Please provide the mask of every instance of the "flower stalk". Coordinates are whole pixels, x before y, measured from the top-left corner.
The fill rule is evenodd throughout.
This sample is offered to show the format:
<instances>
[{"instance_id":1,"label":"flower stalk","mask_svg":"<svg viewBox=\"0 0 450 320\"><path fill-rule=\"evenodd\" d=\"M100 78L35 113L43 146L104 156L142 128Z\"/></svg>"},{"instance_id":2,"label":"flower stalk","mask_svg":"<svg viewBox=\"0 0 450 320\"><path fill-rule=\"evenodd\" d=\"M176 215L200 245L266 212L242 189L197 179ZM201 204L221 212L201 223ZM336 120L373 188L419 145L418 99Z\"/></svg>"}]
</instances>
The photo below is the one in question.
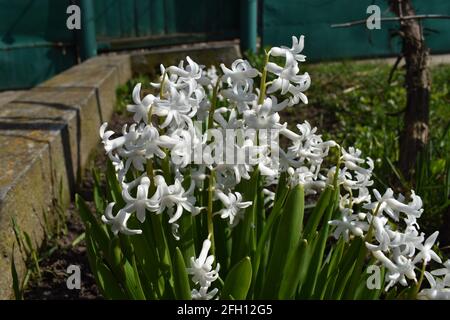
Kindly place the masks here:
<instances>
[{"instance_id":1,"label":"flower stalk","mask_svg":"<svg viewBox=\"0 0 450 320\"><path fill-rule=\"evenodd\" d=\"M267 82L267 66L269 62L270 55L269 52L265 51L265 55L264 64L262 72L260 87L260 92L259 97L258 104L263 104L264 100L266 96L266 91L267 85L266 80Z\"/></svg>"}]
</instances>

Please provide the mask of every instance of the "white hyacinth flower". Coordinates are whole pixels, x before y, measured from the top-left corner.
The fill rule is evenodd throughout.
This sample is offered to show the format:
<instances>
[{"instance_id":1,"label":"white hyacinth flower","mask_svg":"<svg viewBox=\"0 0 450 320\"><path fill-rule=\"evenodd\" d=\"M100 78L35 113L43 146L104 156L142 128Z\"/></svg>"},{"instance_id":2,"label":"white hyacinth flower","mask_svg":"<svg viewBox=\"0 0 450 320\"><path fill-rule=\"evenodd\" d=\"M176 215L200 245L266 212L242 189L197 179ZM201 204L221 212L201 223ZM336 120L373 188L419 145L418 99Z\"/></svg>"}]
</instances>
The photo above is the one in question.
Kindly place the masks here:
<instances>
[{"instance_id":1,"label":"white hyacinth flower","mask_svg":"<svg viewBox=\"0 0 450 320\"><path fill-rule=\"evenodd\" d=\"M215 269L213 269L212 265L215 259L213 255L208 255L211 245L211 241L208 239L204 240L200 254L198 258L191 257L191 267L187 269L188 274L192 275L192 280L194 284L200 284L200 287L204 287L209 288L213 282L217 279L219 275L218 273L220 269L220 265L218 262Z\"/></svg>"},{"instance_id":2,"label":"white hyacinth flower","mask_svg":"<svg viewBox=\"0 0 450 320\"><path fill-rule=\"evenodd\" d=\"M131 213L127 212L123 209L118 212L116 216L113 216L112 211L115 204L116 203L112 202L107 207L104 214L101 218L103 222L111 226L111 230L115 236L120 232L126 235L132 235L141 234L143 230L132 230L127 227L127 222L131 215Z\"/></svg>"},{"instance_id":3,"label":"white hyacinth flower","mask_svg":"<svg viewBox=\"0 0 450 320\"><path fill-rule=\"evenodd\" d=\"M292 35L292 47L290 48L284 46L278 47L274 47L270 49L269 54L272 56L285 57L286 61L286 65L290 66L296 63L296 61L301 62L305 61L306 56L300 54L304 48L304 36L302 35L298 38Z\"/></svg>"},{"instance_id":4,"label":"white hyacinth flower","mask_svg":"<svg viewBox=\"0 0 450 320\"><path fill-rule=\"evenodd\" d=\"M122 194L123 199L127 202L124 210L131 213L136 212L137 218L141 223L145 221L145 214L147 209L149 210L153 207L149 198L148 200L148 195L150 184L150 179L145 176L141 178L140 183L137 188L137 193L135 198L130 195L128 188L124 188Z\"/></svg>"},{"instance_id":5,"label":"white hyacinth flower","mask_svg":"<svg viewBox=\"0 0 450 320\"><path fill-rule=\"evenodd\" d=\"M446 285L450 287L450 260L447 260L444 264L443 262L444 268L442 268L431 271L431 274L437 276L444 276L444 281Z\"/></svg>"},{"instance_id":6,"label":"white hyacinth flower","mask_svg":"<svg viewBox=\"0 0 450 320\"><path fill-rule=\"evenodd\" d=\"M262 105L254 104L251 109L244 111L244 119L245 123L249 128L258 129L281 129L285 127L279 123L280 119L280 115L276 112L272 112L272 106L273 100L270 98L266 98Z\"/></svg>"},{"instance_id":7,"label":"white hyacinth flower","mask_svg":"<svg viewBox=\"0 0 450 320\"><path fill-rule=\"evenodd\" d=\"M417 281L415 272L414 271L414 265L410 259L404 256L400 255L394 255L393 261L386 257L382 251L377 250L371 252L377 260L384 264L387 270L386 276L386 280L389 282L385 289L387 291L391 287L397 283L399 283L404 286L408 285L406 278L410 279L416 282Z\"/></svg>"},{"instance_id":8,"label":"white hyacinth flower","mask_svg":"<svg viewBox=\"0 0 450 320\"><path fill-rule=\"evenodd\" d=\"M424 244L418 244L416 248L420 250L420 253L416 255L413 262L416 263L420 261L423 261L426 265L429 261L433 260L439 263L443 263L442 262L440 258L432 249L433 246L440 232L436 231L430 237L425 240Z\"/></svg>"},{"instance_id":9,"label":"white hyacinth flower","mask_svg":"<svg viewBox=\"0 0 450 320\"><path fill-rule=\"evenodd\" d=\"M222 203L225 207L216 213L223 219L229 219L229 224L233 227L238 224L239 220L243 219L243 213L244 209L252 205L252 201L248 201L242 202L242 195L238 192L233 193L229 193L226 196L221 190L216 191L216 196L220 199Z\"/></svg>"},{"instance_id":10,"label":"white hyacinth flower","mask_svg":"<svg viewBox=\"0 0 450 320\"><path fill-rule=\"evenodd\" d=\"M184 209L195 215L201 210L194 206L195 201L195 197L192 196L193 188L196 185L192 181L191 188L186 192L179 179L175 179L174 185L168 185L163 176L159 175L155 177L156 192L149 201L150 203L150 208L149 210L160 214L167 210L170 217L168 222L172 224L180 218Z\"/></svg>"},{"instance_id":11,"label":"white hyacinth flower","mask_svg":"<svg viewBox=\"0 0 450 320\"><path fill-rule=\"evenodd\" d=\"M398 200L394 198L394 193L392 189L388 188L382 197L378 190L374 189L373 188L373 192L377 200L376 202L364 205L364 208L369 209L375 209L379 206L379 213L386 213L390 217L396 221L399 221L399 216L401 212L402 212L408 215L412 215L416 217L420 217L422 213L423 209L403 203Z\"/></svg>"},{"instance_id":12,"label":"white hyacinth flower","mask_svg":"<svg viewBox=\"0 0 450 320\"><path fill-rule=\"evenodd\" d=\"M200 289L198 290L194 288L193 290L192 288L191 296L193 300L209 300L213 299L216 294L218 293L218 289L216 288L215 288L208 292L209 287L200 287Z\"/></svg>"},{"instance_id":13,"label":"white hyacinth flower","mask_svg":"<svg viewBox=\"0 0 450 320\"><path fill-rule=\"evenodd\" d=\"M141 101L140 93L141 89L141 82L135 85L133 91L132 96L134 104L127 105L127 111L134 113L133 119L138 124L142 119L147 125L148 121L148 116L151 106L156 98L151 94L146 95Z\"/></svg>"},{"instance_id":14,"label":"white hyacinth flower","mask_svg":"<svg viewBox=\"0 0 450 320\"><path fill-rule=\"evenodd\" d=\"M231 69L227 68L223 63L220 66L224 74L222 77L223 81L228 83L232 87L238 85L253 86L253 80L251 79L259 75L259 71L253 68L248 61L241 59L237 59L231 64Z\"/></svg>"},{"instance_id":15,"label":"white hyacinth flower","mask_svg":"<svg viewBox=\"0 0 450 320\"><path fill-rule=\"evenodd\" d=\"M365 234L363 233L368 230L368 224L359 220L359 215L355 214L351 214L351 210L344 210L341 219L337 220L332 220L327 223L333 226L337 226L333 233L334 239L338 239L342 236L347 243L350 239L350 234L351 234L357 237L361 237Z\"/></svg>"},{"instance_id":16,"label":"white hyacinth flower","mask_svg":"<svg viewBox=\"0 0 450 320\"><path fill-rule=\"evenodd\" d=\"M425 272L425 276L430 285L430 288L422 289L418 295L418 299L423 300L450 300L450 292L449 283L446 284L444 280L438 278L434 278L429 272Z\"/></svg>"}]
</instances>

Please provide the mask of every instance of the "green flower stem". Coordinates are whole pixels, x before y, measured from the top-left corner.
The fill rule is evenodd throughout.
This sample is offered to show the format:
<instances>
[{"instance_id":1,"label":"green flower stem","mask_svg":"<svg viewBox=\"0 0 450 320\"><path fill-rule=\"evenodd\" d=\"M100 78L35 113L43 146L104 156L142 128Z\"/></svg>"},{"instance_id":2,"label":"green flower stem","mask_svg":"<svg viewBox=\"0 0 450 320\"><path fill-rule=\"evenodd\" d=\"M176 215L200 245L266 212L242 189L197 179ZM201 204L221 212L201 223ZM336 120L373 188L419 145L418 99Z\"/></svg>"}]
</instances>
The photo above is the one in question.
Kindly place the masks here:
<instances>
[{"instance_id":1,"label":"green flower stem","mask_svg":"<svg viewBox=\"0 0 450 320\"><path fill-rule=\"evenodd\" d=\"M150 189L149 187L150 194L154 194L155 190L156 190L154 182L154 173L153 162L153 158L149 159L147 159L146 163L146 167L147 175L150 180Z\"/></svg>"},{"instance_id":2,"label":"green flower stem","mask_svg":"<svg viewBox=\"0 0 450 320\"><path fill-rule=\"evenodd\" d=\"M170 165L168 153L169 155L169 153L168 149L165 148L163 149L166 154L166 158L165 156L163 160L162 158L162 165L163 175L167 183L172 184L174 183L173 176L172 174L171 176L171 170Z\"/></svg>"},{"instance_id":3,"label":"green flower stem","mask_svg":"<svg viewBox=\"0 0 450 320\"><path fill-rule=\"evenodd\" d=\"M167 75L167 73L165 70L162 77L162 81L161 82L159 96L160 94L160 99L164 99L164 89L165 79Z\"/></svg>"},{"instance_id":4,"label":"green flower stem","mask_svg":"<svg viewBox=\"0 0 450 320\"><path fill-rule=\"evenodd\" d=\"M269 61L269 58L270 56L268 52L265 52L265 57L264 66L262 72L260 88L260 94L258 102L258 104L262 104L264 101L266 93L266 89L267 85L266 81L267 77L267 65Z\"/></svg>"},{"instance_id":5,"label":"green flower stem","mask_svg":"<svg viewBox=\"0 0 450 320\"><path fill-rule=\"evenodd\" d=\"M372 240L373 232L373 223L374 219L372 218L368 231L364 239L364 242L370 242ZM376 217L379 211L381 204L381 202L379 202L373 214L373 217Z\"/></svg>"},{"instance_id":6,"label":"green flower stem","mask_svg":"<svg viewBox=\"0 0 450 320\"><path fill-rule=\"evenodd\" d=\"M213 214L213 206L214 186L215 186L214 171L211 171L210 178L209 176L208 197L207 217L208 235L209 240L210 238L211 244L211 248L210 250L212 255L215 255L215 246L214 235Z\"/></svg>"},{"instance_id":7,"label":"green flower stem","mask_svg":"<svg viewBox=\"0 0 450 320\"><path fill-rule=\"evenodd\" d=\"M217 97L221 79L219 77L215 85L213 90L213 94L211 100L211 107L209 112L208 121L208 129L211 129L213 125L213 118L217 103Z\"/></svg>"},{"instance_id":8,"label":"green flower stem","mask_svg":"<svg viewBox=\"0 0 450 320\"><path fill-rule=\"evenodd\" d=\"M215 182L214 176L214 172L215 171L211 170L209 179L208 180L208 196L207 217L208 237L211 242L211 248L210 250L212 255L215 255L214 227L213 222L213 201ZM217 103L217 97L221 79L219 77L215 85L213 90L213 94L211 100L211 106L208 117L208 130L213 128L213 118Z\"/></svg>"},{"instance_id":9,"label":"green flower stem","mask_svg":"<svg viewBox=\"0 0 450 320\"><path fill-rule=\"evenodd\" d=\"M153 234L154 234L159 255L159 260L161 264L167 268L171 265L169 253L167 249L168 247L168 243L163 230L162 225L161 216L153 214L151 214L151 227L153 230ZM154 176L153 159L148 159L146 163L146 167L147 175L150 180L150 186L149 190L150 194L155 194L156 188L154 181Z\"/></svg>"},{"instance_id":10,"label":"green flower stem","mask_svg":"<svg viewBox=\"0 0 450 320\"><path fill-rule=\"evenodd\" d=\"M339 180L338 182L340 168L341 162L341 156L342 152L341 147L338 147L338 158L336 166L336 168L333 179L333 185L335 189L337 189Z\"/></svg>"},{"instance_id":11,"label":"green flower stem","mask_svg":"<svg viewBox=\"0 0 450 320\"><path fill-rule=\"evenodd\" d=\"M423 282L425 270L426 270L426 262L424 261L422 265L421 272L418 283L417 284L413 292L414 293L413 296L414 299L417 299L417 297Z\"/></svg>"}]
</instances>

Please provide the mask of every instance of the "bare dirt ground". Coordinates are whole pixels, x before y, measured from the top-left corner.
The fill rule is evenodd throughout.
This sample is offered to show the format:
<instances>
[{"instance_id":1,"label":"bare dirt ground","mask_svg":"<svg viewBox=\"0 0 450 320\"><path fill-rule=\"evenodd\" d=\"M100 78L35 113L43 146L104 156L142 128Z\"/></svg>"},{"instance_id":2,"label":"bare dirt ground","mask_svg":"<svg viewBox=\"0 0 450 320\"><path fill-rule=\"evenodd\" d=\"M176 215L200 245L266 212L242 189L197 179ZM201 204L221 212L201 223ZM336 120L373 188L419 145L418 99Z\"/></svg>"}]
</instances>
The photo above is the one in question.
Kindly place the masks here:
<instances>
[{"instance_id":1,"label":"bare dirt ground","mask_svg":"<svg viewBox=\"0 0 450 320\"><path fill-rule=\"evenodd\" d=\"M53 240L40 250L43 253L53 249L51 254L40 262L41 274L41 278L33 277L29 283L24 293L24 299L39 300L80 299L103 299L95 283L95 279L90 269L84 240L73 246L73 241L85 231L84 227L73 202L67 210L67 233L60 236ZM92 205L93 178L90 170L86 170L82 184L79 188L78 192L86 201L88 205ZM81 275L81 286L80 290L67 288L67 280L70 275L66 272L69 265L75 265L80 267ZM89 168L95 167L101 172L106 172L106 158L99 146L100 152L94 157ZM115 114L110 122L109 128L120 133L120 128L127 120L127 116Z\"/></svg>"}]
</instances>

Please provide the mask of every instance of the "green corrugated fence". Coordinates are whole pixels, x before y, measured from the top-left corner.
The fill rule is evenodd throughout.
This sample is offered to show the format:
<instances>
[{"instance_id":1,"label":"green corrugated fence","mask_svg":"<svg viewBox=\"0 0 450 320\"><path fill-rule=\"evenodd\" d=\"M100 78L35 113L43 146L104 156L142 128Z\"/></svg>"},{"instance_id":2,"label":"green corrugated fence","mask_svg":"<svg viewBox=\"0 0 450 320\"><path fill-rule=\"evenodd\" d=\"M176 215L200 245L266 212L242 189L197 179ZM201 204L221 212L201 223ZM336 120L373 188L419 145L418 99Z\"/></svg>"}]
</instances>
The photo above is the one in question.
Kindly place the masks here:
<instances>
[{"instance_id":1,"label":"green corrugated fence","mask_svg":"<svg viewBox=\"0 0 450 320\"><path fill-rule=\"evenodd\" d=\"M129 49L198 41L230 39L243 36L247 47L253 48L255 23L244 20L255 16L251 11L248 16L240 16L250 8L255 9L254 0L13 0L0 0L0 90L31 87L78 62L80 58L89 57L97 51ZM386 0L258 0L259 30L263 45L289 45L291 35L305 34L307 43L305 51L311 60L382 56L391 56L399 52L399 39L391 39L389 31L398 27L396 22L382 23L382 30L368 30L365 25L342 29L332 29L329 25L367 17L367 6L373 4L380 5L383 15L390 15ZM74 3L91 3L93 23L82 24L93 26L96 37L66 29L67 7ZM450 20L429 20L424 23L427 30L437 30L427 34L425 38L433 53L450 52ZM450 0L413 0L418 13L450 14ZM247 32L240 32L240 25L247 28Z\"/></svg>"},{"instance_id":2,"label":"green corrugated fence","mask_svg":"<svg viewBox=\"0 0 450 320\"><path fill-rule=\"evenodd\" d=\"M77 63L78 56L83 57L83 51L76 47L82 44L83 38L78 32L68 30L66 26L67 15L66 10L69 5L92 1L98 51L148 47L152 46L218 39L228 39L237 37L239 29L239 0L82 0L78 1L62 0L0 0L0 90L9 89L28 88Z\"/></svg>"},{"instance_id":3,"label":"green corrugated fence","mask_svg":"<svg viewBox=\"0 0 450 320\"><path fill-rule=\"evenodd\" d=\"M310 60L322 60L344 58L385 56L397 55L400 48L398 38L393 39L390 35L390 30L395 30L398 26L398 22L382 22L380 30L368 30L365 24L346 28L331 28L330 24L349 22L349 21L365 19L369 16L366 12L368 6L374 4L379 5L382 16L391 16L387 6L387 0L263 0L263 6L262 37L264 46L290 44L290 35L305 35L305 52ZM425 20L423 25L429 31L425 34L427 44L431 49L432 53L439 53L450 52L450 20ZM450 15L450 0L414 0L413 4L418 14L445 14Z\"/></svg>"}]
</instances>

